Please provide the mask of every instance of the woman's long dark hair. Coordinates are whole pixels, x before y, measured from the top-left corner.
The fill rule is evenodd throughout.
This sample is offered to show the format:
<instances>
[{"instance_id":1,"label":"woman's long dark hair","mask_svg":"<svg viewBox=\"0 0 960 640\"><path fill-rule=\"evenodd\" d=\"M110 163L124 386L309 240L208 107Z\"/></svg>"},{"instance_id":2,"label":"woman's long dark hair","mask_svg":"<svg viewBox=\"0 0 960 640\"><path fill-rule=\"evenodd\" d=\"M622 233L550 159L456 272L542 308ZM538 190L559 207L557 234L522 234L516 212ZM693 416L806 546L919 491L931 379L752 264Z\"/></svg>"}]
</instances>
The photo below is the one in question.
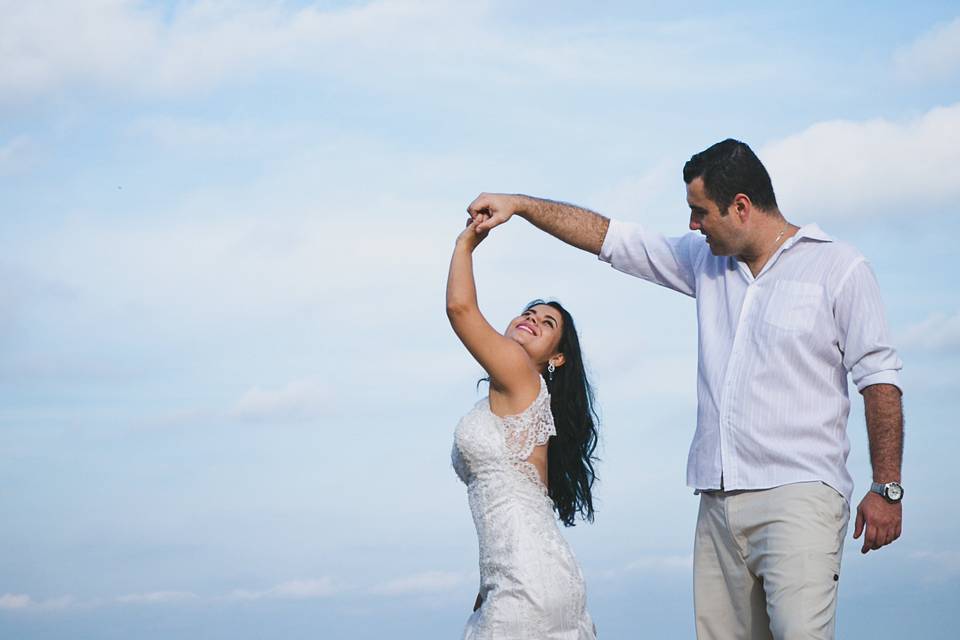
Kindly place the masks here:
<instances>
[{"instance_id":1,"label":"woman's long dark hair","mask_svg":"<svg viewBox=\"0 0 960 640\"><path fill-rule=\"evenodd\" d=\"M560 519L567 526L574 526L577 513L582 519L592 522L594 518L592 489L596 476L593 463L598 459L594 454L597 444L599 419L594 406L594 394L587 378L578 336L572 316L559 302L536 300L526 305L526 311L535 305L546 304L557 310L562 316L562 333L557 350L564 355L564 364L556 368L553 374L544 373L551 399L551 407L557 434L548 443L548 476L549 496Z\"/></svg>"}]
</instances>

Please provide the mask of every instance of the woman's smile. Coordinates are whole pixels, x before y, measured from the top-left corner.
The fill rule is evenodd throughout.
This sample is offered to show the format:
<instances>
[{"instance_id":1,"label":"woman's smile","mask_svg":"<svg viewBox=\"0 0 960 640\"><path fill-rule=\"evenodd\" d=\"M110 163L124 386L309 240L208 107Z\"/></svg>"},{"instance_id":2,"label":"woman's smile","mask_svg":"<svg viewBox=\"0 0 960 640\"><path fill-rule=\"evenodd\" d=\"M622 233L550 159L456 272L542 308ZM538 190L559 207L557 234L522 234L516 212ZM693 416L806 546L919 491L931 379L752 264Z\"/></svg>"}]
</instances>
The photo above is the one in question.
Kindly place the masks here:
<instances>
[{"instance_id":1,"label":"woman's smile","mask_svg":"<svg viewBox=\"0 0 960 640\"><path fill-rule=\"evenodd\" d=\"M519 323L516 325L516 329L526 331L535 336L537 335L536 331L527 323Z\"/></svg>"}]
</instances>

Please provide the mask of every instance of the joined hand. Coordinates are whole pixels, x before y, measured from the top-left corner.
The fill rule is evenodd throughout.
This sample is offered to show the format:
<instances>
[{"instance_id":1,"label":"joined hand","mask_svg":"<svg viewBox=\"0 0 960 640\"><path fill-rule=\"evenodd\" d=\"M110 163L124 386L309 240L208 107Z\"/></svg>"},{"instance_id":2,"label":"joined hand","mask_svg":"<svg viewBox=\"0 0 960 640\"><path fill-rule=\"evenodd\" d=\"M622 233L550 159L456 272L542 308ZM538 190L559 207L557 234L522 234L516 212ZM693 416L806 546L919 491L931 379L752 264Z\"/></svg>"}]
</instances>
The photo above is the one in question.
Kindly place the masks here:
<instances>
[{"instance_id":1,"label":"joined hand","mask_svg":"<svg viewBox=\"0 0 960 640\"><path fill-rule=\"evenodd\" d=\"M466 209L474 221L479 220L478 231L487 232L493 228L509 220L519 209L519 196L500 194L481 193Z\"/></svg>"},{"instance_id":2,"label":"joined hand","mask_svg":"<svg viewBox=\"0 0 960 640\"><path fill-rule=\"evenodd\" d=\"M460 233L457 239L457 244L461 244L472 250L476 248L486 237L489 233L489 230L484 230L480 229L480 224L490 217L485 214L478 214L476 217L467 219L465 228Z\"/></svg>"}]
</instances>

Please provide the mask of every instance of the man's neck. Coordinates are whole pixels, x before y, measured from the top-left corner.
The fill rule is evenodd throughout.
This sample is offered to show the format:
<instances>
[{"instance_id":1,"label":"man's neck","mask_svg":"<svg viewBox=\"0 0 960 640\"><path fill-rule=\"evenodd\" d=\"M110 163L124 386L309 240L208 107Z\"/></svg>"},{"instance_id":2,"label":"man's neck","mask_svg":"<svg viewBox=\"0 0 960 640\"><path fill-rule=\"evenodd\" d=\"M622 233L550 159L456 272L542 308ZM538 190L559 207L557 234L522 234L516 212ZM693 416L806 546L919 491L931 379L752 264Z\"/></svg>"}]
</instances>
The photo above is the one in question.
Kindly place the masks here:
<instances>
[{"instance_id":1,"label":"man's neck","mask_svg":"<svg viewBox=\"0 0 960 640\"><path fill-rule=\"evenodd\" d=\"M758 236L745 251L738 255L738 259L747 265L754 277L760 273L769 260L786 240L796 233L797 227L793 226L778 212L759 230Z\"/></svg>"}]
</instances>

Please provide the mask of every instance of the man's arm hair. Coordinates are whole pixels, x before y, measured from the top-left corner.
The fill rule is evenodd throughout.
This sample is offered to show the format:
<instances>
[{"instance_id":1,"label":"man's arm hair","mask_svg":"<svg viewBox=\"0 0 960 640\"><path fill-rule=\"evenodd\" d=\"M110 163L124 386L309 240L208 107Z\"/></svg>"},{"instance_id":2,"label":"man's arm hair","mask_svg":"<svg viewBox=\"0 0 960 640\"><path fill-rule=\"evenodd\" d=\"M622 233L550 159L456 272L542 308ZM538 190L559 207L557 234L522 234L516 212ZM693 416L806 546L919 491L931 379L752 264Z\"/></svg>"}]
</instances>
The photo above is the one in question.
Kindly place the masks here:
<instances>
[{"instance_id":1,"label":"man's arm hair","mask_svg":"<svg viewBox=\"0 0 960 640\"><path fill-rule=\"evenodd\" d=\"M903 423L901 394L899 388L893 384L879 383L865 387L862 391L864 400L871 461L874 483L900 482L903 447ZM858 539L863 535L862 554L878 549L898 539L902 532L902 506L899 502L889 503L875 493L868 491L857 507L853 538Z\"/></svg>"},{"instance_id":2,"label":"man's arm hair","mask_svg":"<svg viewBox=\"0 0 960 640\"><path fill-rule=\"evenodd\" d=\"M571 245L599 256L609 225L609 219L591 210L568 203L528 196L519 196L522 202L515 212L540 229Z\"/></svg>"},{"instance_id":3,"label":"man's arm hair","mask_svg":"<svg viewBox=\"0 0 960 640\"><path fill-rule=\"evenodd\" d=\"M901 469L904 439L902 401L900 390L893 384L874 384L863 389L862 394L864 399L866 424L867 428L871 463L875 482L884 483L901 480Z\"/></svg>"}]
</instances>

